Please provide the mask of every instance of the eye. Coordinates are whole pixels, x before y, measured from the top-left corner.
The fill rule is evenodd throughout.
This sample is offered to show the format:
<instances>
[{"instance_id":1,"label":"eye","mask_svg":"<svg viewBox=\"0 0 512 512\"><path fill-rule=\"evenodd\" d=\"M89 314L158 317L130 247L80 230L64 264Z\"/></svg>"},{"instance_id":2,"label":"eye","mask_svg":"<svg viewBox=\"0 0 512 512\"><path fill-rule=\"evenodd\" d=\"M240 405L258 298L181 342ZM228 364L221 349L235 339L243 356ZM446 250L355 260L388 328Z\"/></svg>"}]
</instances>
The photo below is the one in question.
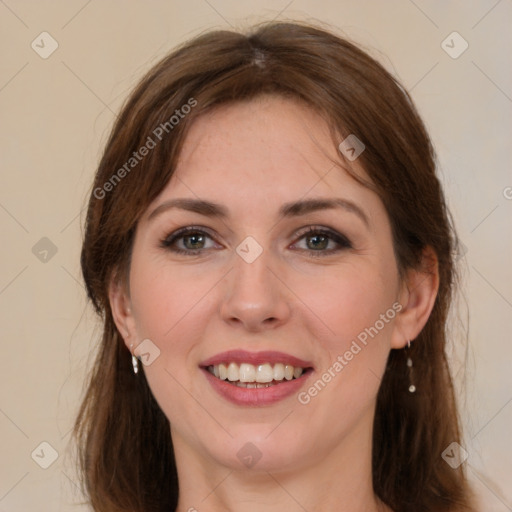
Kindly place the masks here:
<instances>
[{"instance_id":1,"label":"eye","mask_svg":"<svg viewBox=\"0 0 512 512\"><path fill-rule=\"evenodd\" d=\"M325 256L340 251L340 250L352 248L352 244L347 237L330 229L312 226L302 233L297 241L291 246L293 249L297 249L309 252L311 256Z\"/></svg>"},{"instance_id":2,"label":"eye","mask_svg":"<svg viewBox=\"0 0 512 512\"><path fill-rule=\"evenodd\" d=\"M218 248L220 247L206 231L197 227L191 226L187 226L172 233L160 242L160 246L178 254L196 255L207 250Z\"/></svg>"}]
</instances>

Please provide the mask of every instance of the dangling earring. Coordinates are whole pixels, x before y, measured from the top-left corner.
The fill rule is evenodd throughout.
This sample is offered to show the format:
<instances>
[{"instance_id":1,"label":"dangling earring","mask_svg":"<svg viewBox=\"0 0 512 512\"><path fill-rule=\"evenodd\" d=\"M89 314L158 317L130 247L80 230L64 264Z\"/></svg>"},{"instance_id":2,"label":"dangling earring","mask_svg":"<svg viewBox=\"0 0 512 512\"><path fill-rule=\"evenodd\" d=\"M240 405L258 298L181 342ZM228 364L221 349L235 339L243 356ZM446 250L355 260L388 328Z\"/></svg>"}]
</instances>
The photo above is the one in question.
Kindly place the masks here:
<instances>
[{"instance_id":1,"label":"dangling earring","mask_svg":"<svg viewBox=\"0 0 512 512\"><path fill-rule=\"evenodd\" d=\"M411 358L408 354L406 365L407 364L409 376L409 380L410 384L408 389L410 393L414 393L416 391L416 387L413 382L413 363ZM410 344L410 340L408 340L408 349L409 351L411 346Z\"/></svg>"},{"instance_id":2,"label":"dangling earring","mask_svg":"<svg viewBox=\"0 0 512 512\"><path fill-rule=\"evenodd\" d=\"M133 370L134 374L137 374L139 369L138 366L138 360L132 352L132 362ZM133 346L133 345L132 343L130 346L130 350Z\"/></svg>"}]
</instances>

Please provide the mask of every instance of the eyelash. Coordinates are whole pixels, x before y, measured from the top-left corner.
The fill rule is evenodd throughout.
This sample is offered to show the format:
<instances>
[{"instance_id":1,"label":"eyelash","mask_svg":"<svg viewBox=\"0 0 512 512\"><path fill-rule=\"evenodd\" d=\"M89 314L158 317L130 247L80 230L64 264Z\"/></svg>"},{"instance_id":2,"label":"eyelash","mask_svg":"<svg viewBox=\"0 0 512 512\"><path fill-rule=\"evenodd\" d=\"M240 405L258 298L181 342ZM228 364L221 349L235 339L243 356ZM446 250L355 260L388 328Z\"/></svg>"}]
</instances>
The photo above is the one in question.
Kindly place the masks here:
<instances>
[{"instance_id":1,"label":"eyelash","mask_svg":"<svg viewBox=\"0 0 512 512\"><path fill-rule=\"evenodd\" d=\"M327 256L338 252L345 249L350 249L353 247L351 242L346 236L327 228L315 226L309 226L306 230L299 232L298 237L294 244L303 239L313 235L319 235L324 236L338 244L338 247L334 249L319 250L305 249L293 249L295 250L306 251L310 256L315 258Z\"/></svg>"},{"instance_id":2,"label":"eyelash","mask_svg":"<svg viewBox=\"0 0 512 512\"><path fill-rule=\"evenodd\" d=\"M318 250L308 249L294 249L292 250L305 251L313 258L327 256L345 249L351 249L352 245L350 241L347 237L332 230L322 227L311 226L299 233L297 238L294 244L306 237L314 235L319 235L324 236L338 244L339 247L335 249ZM177 254L181 254L189 256L193 256L198 255L208 249L190 250L182 249L172 246L178 241L188 235L194 234L206 236L213 240L213 238L208 231L203 228L194 226L187 226L172 233L165 238L160 242L160 246Z\"/></svg>"}]
</instances>

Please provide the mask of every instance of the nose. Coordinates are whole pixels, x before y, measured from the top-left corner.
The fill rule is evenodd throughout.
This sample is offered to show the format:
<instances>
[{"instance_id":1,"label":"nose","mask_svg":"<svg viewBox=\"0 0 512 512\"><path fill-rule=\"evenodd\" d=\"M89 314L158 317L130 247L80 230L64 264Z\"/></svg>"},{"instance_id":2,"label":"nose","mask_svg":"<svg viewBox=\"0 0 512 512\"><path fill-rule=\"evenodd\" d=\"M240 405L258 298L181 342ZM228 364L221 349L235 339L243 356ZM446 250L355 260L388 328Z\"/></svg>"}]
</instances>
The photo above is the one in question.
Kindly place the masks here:
<instances>
[{"instance_id":1,"label":"nose","mask_svg":"<svg viewBox=\"0 0 512 512\"><path fill-rule=\"evenodd\" d=\"M221 307L221 316L224 321L235 327L243 328L251 332L258 332L276 328L286 323L291 316L290 295L282 279L277 277L278 271L271 269L269 265L270 261L267 250L263 252L253 263L248 263L234 253L234 270L228 273L225 293Z\"/></svg>"}]
</instances>

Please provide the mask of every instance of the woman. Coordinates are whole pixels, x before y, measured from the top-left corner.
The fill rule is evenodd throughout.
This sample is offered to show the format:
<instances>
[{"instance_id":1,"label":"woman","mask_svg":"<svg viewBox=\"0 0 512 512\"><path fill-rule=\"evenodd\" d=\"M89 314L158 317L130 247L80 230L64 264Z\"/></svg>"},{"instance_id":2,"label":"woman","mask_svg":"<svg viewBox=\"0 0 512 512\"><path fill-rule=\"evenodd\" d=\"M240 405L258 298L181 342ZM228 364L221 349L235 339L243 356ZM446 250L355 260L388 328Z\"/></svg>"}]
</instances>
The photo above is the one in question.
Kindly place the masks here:
<instances>
[{"instance_id":1,"label":"woman","mask_svg":"<svg viewBox=\"0 0 512 512\"><path fill-rule=\"evenodd\" d=\"M474 511L462 463L447 464L445 450L454 458L461 437L452 383L445 355L445 325L455 279L453 255L457 245L435 170L434 154L428 135L406 91L376 62L352 44L317 27L273 22L244 35L227 31L211 32L186 43L155 66L138 85L118 117L97 172L89 206L81 262L88 294L104 324L103 340L76 426L86 492L95 511L302 511Z\"/></svg>"}]
</instances>

